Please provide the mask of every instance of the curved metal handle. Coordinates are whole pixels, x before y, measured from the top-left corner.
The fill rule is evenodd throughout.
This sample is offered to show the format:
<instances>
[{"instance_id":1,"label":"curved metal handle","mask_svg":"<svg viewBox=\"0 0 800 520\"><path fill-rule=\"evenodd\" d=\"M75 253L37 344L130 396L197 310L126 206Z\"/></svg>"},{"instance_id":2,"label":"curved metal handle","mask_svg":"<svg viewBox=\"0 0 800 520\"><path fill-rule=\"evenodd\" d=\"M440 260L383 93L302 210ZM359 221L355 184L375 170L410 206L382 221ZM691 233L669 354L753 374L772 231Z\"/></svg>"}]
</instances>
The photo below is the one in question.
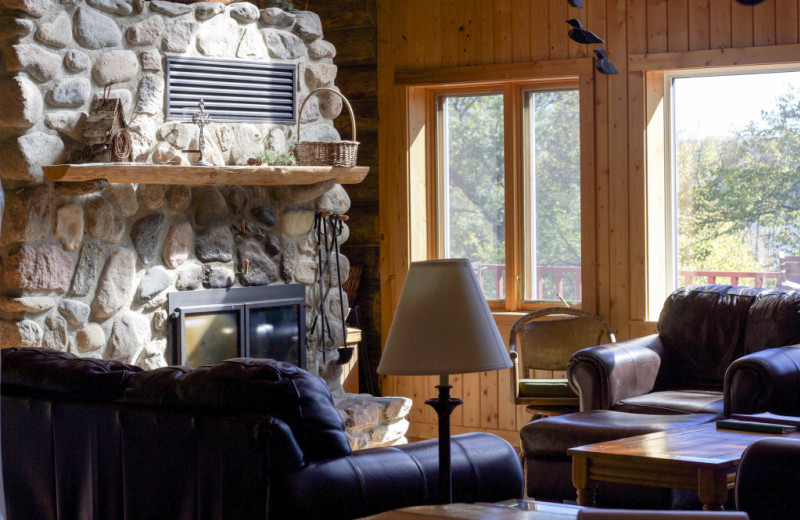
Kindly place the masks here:
<instances>
[{"instance_id":1,"label":"curved metal handle","mask_svg":"<svg viewBox=\"0 0 800 520\"><path fill-rule=\"evenodd\" d=\"M316 93L322 91L326 91L334 93L341 97L345 104L349 112L351 118L352 140L356 142L356 127L354 113L350 103L345 96L338 91L334 89L326 87L322 87L313 90L310 92L301 105L298 115L297 142L300 142L300 132L302 115L306 102Z\"/></svg>"}]
</instances>

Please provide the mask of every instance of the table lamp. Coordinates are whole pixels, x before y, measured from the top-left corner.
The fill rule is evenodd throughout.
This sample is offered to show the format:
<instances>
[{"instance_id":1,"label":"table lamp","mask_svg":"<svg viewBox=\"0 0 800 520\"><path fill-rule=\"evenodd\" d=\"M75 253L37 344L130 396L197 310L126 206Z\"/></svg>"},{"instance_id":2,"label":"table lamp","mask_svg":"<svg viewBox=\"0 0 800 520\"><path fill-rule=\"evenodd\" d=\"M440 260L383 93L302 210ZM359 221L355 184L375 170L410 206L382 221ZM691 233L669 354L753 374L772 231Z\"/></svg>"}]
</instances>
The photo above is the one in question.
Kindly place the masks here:
<instances>
[{"instance_id":1,"label":"table lamp","mask_svg":"<svg viewBox=\"0 0 800 520\"><path fill-rule=\"evenodd\" d=\"M471 264L468 259L446 259L411 263L377 370L378 374L407 375L440 375L439 398L425 400L427 404L434 408L438 415L439 439L439 501L444 504L452 502L452 490L450 464L450 413L464 401L450 397L449 375L510 368L512 364Z\"/></svg>"}]
</instances>

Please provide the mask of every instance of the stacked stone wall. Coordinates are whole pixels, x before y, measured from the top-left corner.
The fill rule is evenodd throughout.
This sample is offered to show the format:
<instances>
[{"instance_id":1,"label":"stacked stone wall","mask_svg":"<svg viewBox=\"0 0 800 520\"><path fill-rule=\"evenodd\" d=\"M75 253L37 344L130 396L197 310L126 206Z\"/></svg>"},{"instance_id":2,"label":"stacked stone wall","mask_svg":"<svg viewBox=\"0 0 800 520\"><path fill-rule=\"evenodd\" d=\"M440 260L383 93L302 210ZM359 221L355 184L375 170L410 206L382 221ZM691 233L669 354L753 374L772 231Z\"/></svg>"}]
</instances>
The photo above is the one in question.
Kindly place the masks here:
<instances>
[{"instance_id":1,"label":"stacked stone wall","mask_svg":"<svg viewBox=\"0 0 800 520\"><path fill-rule=\"evenodd\" d=\"M166 165L186 165L196 159L182 151L199 147L195 125L165 120L165 56L170 55L239 59L296 64L298 68L297 98L302 101L313 88L335 86L335 47L323 39L321 20L313 12L260 8L245 2L226 5L214 2L183 4L152 0L0 0L0 41L5 72L0 81L5 107L0 112L0 173L7 200L0 237L3 291L0 300L0 340L3 346L42 346L90 357L121 360L151 369L173 361L167 341L167 292L282 283L306 283L309 328L320 305L317 287L317 248L313 228L315 211L347 212L351 203L344 189L330 180L309 186L190 186L163 184L53 183L43 176L42 165L81 162L83 129L92 100L103 95L120 98L129 127L134 161ZM293 125L213 122L206 129L204 158L215 165L242 165L268 147L282 153L297 130ZM402 427L408 406L374 401L380 409L396 409L400 415L367 428L361 406L350 401L342 411L355 447L399 442L395 430ZM302 115L302 140L319 141L340 139L331 121L343 110L339 96L322 92L308 102ZM339 402L345 399L334 363L335 349L322 364L320 337L310 336L307 350L309 370L325 378ZM332 291L326 310L334 336L341 333L338 291ZM394 429L383 436L366 431L391 423ZM338 256L343 282L349 271L348 259ZM345 226L339 243L346 240L350 230Z\"/></svg>"}]
</instances>

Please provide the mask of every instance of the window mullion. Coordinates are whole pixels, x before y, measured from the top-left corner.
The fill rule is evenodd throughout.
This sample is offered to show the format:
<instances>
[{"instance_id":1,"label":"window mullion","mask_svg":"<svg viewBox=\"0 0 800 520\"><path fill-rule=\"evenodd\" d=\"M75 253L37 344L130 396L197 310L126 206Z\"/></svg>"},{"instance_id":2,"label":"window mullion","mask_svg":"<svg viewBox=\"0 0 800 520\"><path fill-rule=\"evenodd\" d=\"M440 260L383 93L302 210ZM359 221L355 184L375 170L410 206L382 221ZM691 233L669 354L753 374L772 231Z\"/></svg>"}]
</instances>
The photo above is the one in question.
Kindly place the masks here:
<instances>
[{"instance_id":1,"label":"window mullion","mask_svg":"<svg viewBox=\"0 0 800 520\"><path fill-rule=\"evenodd\" d=\"M505 283L506 293L505 304L506 310L515 311L521 309L522 299L522 265L523 229L522 178L521 168L522 164L521 117L521 95L519 86L508 82L504 87L503 91L504 101L504 130L505 134L504 151L505 204L506 208L505 230L506 238L506 274Z\"/></svg>"}]
</instances>

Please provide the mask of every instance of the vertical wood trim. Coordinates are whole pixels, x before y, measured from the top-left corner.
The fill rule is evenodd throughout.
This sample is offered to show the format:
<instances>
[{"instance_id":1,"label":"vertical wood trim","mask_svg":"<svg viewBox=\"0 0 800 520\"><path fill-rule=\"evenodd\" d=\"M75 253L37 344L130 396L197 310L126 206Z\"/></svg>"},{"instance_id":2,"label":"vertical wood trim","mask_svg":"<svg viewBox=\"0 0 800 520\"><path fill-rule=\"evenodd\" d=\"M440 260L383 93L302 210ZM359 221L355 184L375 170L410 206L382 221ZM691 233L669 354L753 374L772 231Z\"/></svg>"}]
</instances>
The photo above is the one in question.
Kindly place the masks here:
<instances>
[{"instance_id":1,"label":"vertical wood trim","mask_svg":"<svg viewBox=\"0 0 800 520\"><path fill-rule=\"evenodd\" d=\"M428 198L429 173L428 150L430 140L427 135L429 130L427 126L428 108L426 92L423 88L408 88L406 96L408 100L407 114L408 128L407 146L408 154L408 185L409 195L408 199L409 211L409 261L425 260L429 258L429 209L427 204Z\"/></svg>"},{"instance_id":2,"label":"vertical wood trim","mask_svg":"<svg viewBox=\"0 0 800 520\"><path fill-rule=\"evenodd\" d=\"M562 0L539 0L543 4L547 4L548 11L549 27L549 59L564 59L569 57L571 44L575 43L576 49L579 44L572 42L567 35L568 26L565 22L567 19L567 11L568 3ZM562 26L561 32L557 29Z\"/></svg>"},{"instance_id":3,"label":"vertical wood trim","mask_svg":"<svg viewBox=\"0 0 800 520\"><path fill-rule=\"evenodd\" d=\"M541 1L532 1L530 8L531 31L530 52L530 57L534 60L545 60L549 58L550 30L556 31L558 27L562 27L565 33L567 29L566 19L554 28L549 27L548 3Z\"/></svg>"},{"instance_id":4,"label":"vertical wood trim","mask_svg":"<svg viewBox=\"0 0 800 520\"><path fill-rule=\"evenodd\" d=\"M464 393L463 376L460 374L455 374L450 376L450 382L453 387L452 397L464 400ZM464 426L464 409L462 405L454 409L451 415L451 425Z\"/></svg>"},{"instance_id":5,"label":"vertical wood trim","mask_svg":"<svg viewBox=\"0 0 800 520\"><path fill-rule=\"evenodd\" d=\"M731 39L732 47L749 47L753 46L753 14L752 6L745 6L735 1L731 0Z\"/></svg>"},{"instance_id":6,"label":"vertical wood trim","mask_svg":"<svg viewBox=\"0 0 800 520\"><path fill-rule=\"evenodd\" d=\"M776 40L776 35L775 31L776 23L776 3L769 2L760 4L753 6L753 45L760 46L774 45Z\"/></svg>"},{"instance_id":7,"label":"vertical wood trim","mask_svg":"<svg viewBox=\"0 0 800 520\"><path fill-rule=\"evenodd\" d=\"M521 258L523 253L524 242L523 235L524 230L523 201L521 195L524 169L522 164L523 154L520 148L521 138L521 115L515 108L521 105L521 96L519 87L512 84L506 84L503 91L504 99L504 133L505 137L504 146L504 173L506 212L505 232L506 236L506 278L505 283L506 305L509 310L517 310L521 304L521 298L517 291L516 278L523 275Z\"/></svg>"},{"instance_id":8,"label":"vertical wood trim","mask_svg":"<svg viewBox=\"0 0 800 520\"><path fill-rule=\"evenodd\" d=\"M422 37L418 40L423 43L421 49L419 49L423 62L422 66L426 68L440 66L442 59L442 0L430 0L427 4L427 16L419 22L424 23L426 27L422 32Z\"/></svg>"},{"instance_id":9,"label":"vertical wood trim","mask_svg":"<svg viewBox=\"0 0 800 520\"><path fill-rule=\"evenodd\" d=\"M780 45L785 44L793 44L798 42L798 3L794 1L789 2L777 2L775 18L776 24L776 44Z\"/></svg>"},{"instance_id":10,"label":"vertical wood trim","mask_svg":"<svg viewBox=\"0 0 800 520\"><path fill-rule=\"evenodd\" d=\"M480 384L481 422L480 426L484 429L498 429L498 409L499 403L498 398L499 394L498 381L498 371L479 372Z\"/></svg>"},{"instance_id":11,"label":"vertical wood trim","mask_svg":"<svg viewBox=\"0 0 800 520\"><path fill-rule=\"evenodd\" d=\"M710 5L709 0L694 0L690 3L689 18L689 50L705 50L709 48L710 42Z\"/></svg>"},{"instance_id":12,"label":"vertical wood trim","mask_svg":"<svg viewBox=\"0 0 800 520\"><path fill-rule=\"evenodd\" d=\"M464 402L463 409L463 426L470 427L481 427L481 378L479 373L463 374L463 386L464 390L463 397Z\"/></svg>"},{"instance_id":13,"label":"vertical wood trim","mask_svg":"<svg viewBox=\"0 0 800 520\"><path fill-rule=\"evenodd\" d=\"M477 64L479 56L478 49L477 34L478 28L476 23L476 0L459 0L458 5L458 16L459 21L457 25L458 45L458 65L465 66Z\"/></svg>"},{"instance_id":14,"label":"vertical wood trim","mask_svg":"<svg viewBox=\"0 0 800 520\"><path fill-rule=\"evenodd\" d=\"M627 5L628 48L628 54L643 54L647 53L647 4L641 0L628 0Z\"/></svg>"},{"instance_id":15,"label":"vertical wood trim","mask_svg":"<svg viewBox=\"0 0 800 520\"><path fill-rule=\"evenodd\" d=\"M493 19L494 13L494 3L490 0L476 0L478 8L477 16L478 20L478 25L474 30L478 39L478 44L480 52L480 63L488 64L493 63L495 55L494 47L496 43L496 39L494 35Z\"/></svg>"},{"instance_id":16,"label":"vertical wood trim","mask_svg":"<svg viewBox=\"0 0 800 520\"><path fill-rule=\"evenodd\" d=\"M511 17L512 11L511 0L494 0L493 37L494 41L494 63L511 63L513 59L513 41L510 33L507 29L511 22Z\"/></svg>"},{"instance_id":17,"label":"vertical wood trim","mask_svg":"<svg viewBox=\"0 0 800 520\"><path fill-rule=\"evenodd\" d=\"M666 0L647 0L647 15L648 53L665 52L669 50L667 24L668 17L667 12L667 4Z\"/></svg>"},{"instance_id":18,"label":"vertical wood trim","mask_svg":"<svg viewBox=\"0 0 800 520\"><path fill-rule=\"evenodd\" d=\"M628 176L628 157L627 146L613 146L617 143L628 143L627 123L628 119L627 92L627 62L618 65L619 75L609 77L608 84L609 120L608 125L609 145L609 165L611 186L609 210L611 270L609 293L610 297L610 320L623 339L627 337L627 328L630 291L629 280L630 275L629 262L629 216L628 195L630 183ZM610 0L608 14L609 26L620 26L624 31L626 22L625 13L625 3L621 0ZM609 50L615 54L626 55L626 40L610 41Z\"/></svg>"},{"instance_id":19,"label":"vertical wood trim","mask_svg":"<svg viewBox=\"0 0 800 520\"><path fill-rule=\"evenodd\" d=\"M515 62L524 61L530 61L531 57L530 41L531 25L529 0L519 0L512 3L513 13L512 19L513 21L511 29L513 40L513 58Z\"/></svg>"},{"instance_id":20,"label":"vertical wood trim","mask_svg":"<svg viewBox=\"0 0 800 520\"><path fill-rule=\"evenodd\" d=\"M596 305L594 312L610 320L610 271L611 259L609 235L610 231L610 216L609 207L610 199L609 158L609 105L608 101L609 89L609 76L595 74L593 87L594 93L593 106L595 130L593 137L595 162L595 206L594 210L595 222L596 249L594 257L595 263L595 277ZM590 20L605 23L606 12L595 8L591 12ZM609 49L609 56L616 56L615 50Z\"/></svg>"},{"instance_id":21,"label":"vertical wood trim","mask_svg":"<svg viewBox=\"0 0 800 520\"><path fill-rule=\"evenodd\" d=\"M411 396L413 403L408 415L408 421L427 422L431 422L428 418L428 408L424 401L430 397L426 376L410 376L412 393Z\"/></svg>"},{"instance_id":22,"label":"vertical wood trim","mask_svg":"<svg viewBox=\"0 0 800 520\"><path fill-rule=\"evenodd\" d=\"M670 0L668 4L667 19L667 25L668 47L670 52L685 51L689 49L689 39L688 0Z\"/></svg>"},{"instance_id":23,"label":"vertical wood trim","mask_svg":"<svg viewBox=\"0 0 800 520\"><path fill-rule=\"evenodd\" d=\"M591 312L598 313L597 270L597 199L598 198L596 172L595 143L594 137L596 132L594 106L594 75L584 75L580 77L579 90L580 135L581 217L581 272L583 292L581 306Z\"/></svg>"},{"instance_id":24,"label":"vertical wood trim","mask_svg":"<svg viewBox=\"0 0 800 520\"><path fill-rule=\"evenodd\" d=\"M719 48L731 48L731 0L710 0L709 13L709 17L711 25L710 34L710 48L714 49Z\"/></svg>"},{"instance_id":25,"label":"vertical wood trim","mask_svg":"<svg viewBox=\"0 0 800 520\"><path fill-rule=\"evenodd\" d=\"M457 0L442 0L441 10L442 14L441 25L442 23L442 33L441 66L457 66L459 58L458 8ZM406 5L402 8L408 8Z\"/></svg>"},{"instance_id":26,"label":"vertical wood trim","mask_svg":"<svg viewBox=\"0 0 800 520\"><path fill-rule=\"evenodd\" d=\"M628 77L628 129L629 141L628 145L630 180L629 203L630 282L631 288L630 293L629 318L635 320L645 320L647 313L647 216L645 205L646 197L645 168L645 143L644 78L642 72L629 72Z\"/></svg>"},{"instance_id":27,"label":"vertical wood trim","mask_svg":"<svg viewBox=\"0 0 800 520\"><path fill-rule=\"evenodd\" d=\"M647 252L648 256L647 313L646 319L655 319L660 311L667 294L666 249L666 205L665 132L664 73L646 73L646 122L647 158L646 181Z\"/></svg>"}]
</instances>

